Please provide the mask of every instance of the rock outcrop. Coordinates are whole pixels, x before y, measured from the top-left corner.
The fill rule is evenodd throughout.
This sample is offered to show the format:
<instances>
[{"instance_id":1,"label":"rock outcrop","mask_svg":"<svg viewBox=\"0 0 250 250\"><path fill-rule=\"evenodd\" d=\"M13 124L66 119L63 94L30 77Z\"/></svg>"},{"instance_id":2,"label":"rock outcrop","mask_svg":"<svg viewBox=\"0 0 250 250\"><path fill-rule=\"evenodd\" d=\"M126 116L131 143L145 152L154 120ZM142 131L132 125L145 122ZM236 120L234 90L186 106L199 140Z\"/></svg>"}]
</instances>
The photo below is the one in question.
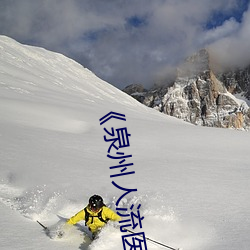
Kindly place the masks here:
<instances>
[{"instance_id":1,"label":"rock outcrop","mask_svg":"<svg viewBox=\"0 0 250 250\"><path fill-rule=\"evenodd\" d=\"M233 72L220 73L216 75L211 68L208 50L203 49L196 54L188 58L177 70L177 77L171 86L167 86L155 87L148 91L141 87L130 85L129 89L135 89L136 91L127 92L139 101L148 106L156 109L164 113L184 120L193 124L213 127L217 127L241 129L248 129L250 126L250 111L249 107L245 101L238 98L232 94L241 94L246 98L250 96L249 85L249 75L250 67L246 70L240 70Z\"/></svg>"}]
</instances>

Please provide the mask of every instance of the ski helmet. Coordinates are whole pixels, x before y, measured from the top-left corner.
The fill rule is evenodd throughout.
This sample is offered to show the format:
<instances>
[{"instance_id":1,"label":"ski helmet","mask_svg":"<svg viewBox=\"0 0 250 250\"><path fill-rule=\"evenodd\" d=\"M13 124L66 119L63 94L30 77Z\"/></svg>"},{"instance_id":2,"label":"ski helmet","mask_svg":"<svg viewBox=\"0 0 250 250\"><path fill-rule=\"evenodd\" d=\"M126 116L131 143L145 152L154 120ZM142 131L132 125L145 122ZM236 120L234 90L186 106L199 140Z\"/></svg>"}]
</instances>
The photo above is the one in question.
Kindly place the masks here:
<instances>
[{"instance_id":1,"label":"ski helmet","mask_svg":"<svg viewBox=\"0 0 250 250\"><path fill-rule=\"evenodd\" d=\"M89 201L89 205L92 211L93 210L98 210L103 207L104 204L103 201L102 197L98 195L94 195L90 197Z\"/></svg>"}]
</instances>

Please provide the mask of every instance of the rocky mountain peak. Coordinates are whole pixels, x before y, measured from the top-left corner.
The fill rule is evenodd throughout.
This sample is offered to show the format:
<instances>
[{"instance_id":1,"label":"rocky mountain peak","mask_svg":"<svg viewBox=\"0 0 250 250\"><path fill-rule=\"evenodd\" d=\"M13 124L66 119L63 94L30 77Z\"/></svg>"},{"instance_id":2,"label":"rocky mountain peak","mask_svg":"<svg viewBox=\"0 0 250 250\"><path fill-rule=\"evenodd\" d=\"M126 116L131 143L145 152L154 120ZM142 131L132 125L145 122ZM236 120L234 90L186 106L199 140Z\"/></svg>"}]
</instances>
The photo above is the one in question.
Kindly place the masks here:
<instances>
[{"instance_id":1,"label":"rocky mountain peak","mask_svg":"<svg viewBox=\"0 0 250 250\"><path fill-rule=\"evenodd\" d=\"M244 129L250 129L250 111L249 107L245 101L237 98L232 94L239 93L246 94L250 84L250 77L249 71L245 70L238 72L214 73L208 50L203 49L189 57L178 67L175 81L170 85L155 87L147 91L141 87L135 92L128 93L144 104L168 115L171 115L197 125L216 127Z\"/></svg>"},{"instance_id":2,"label":"rocky mountain peak","mask_svg":"<svg viewBox=\"0 0 250 250\"><path fill-rule=\"evenodd\" d=\"M205 73L210 70L210 65L209 54L207 50L206 49L202 49L193 55L189 57L178 67L177 72L177 77L193 77L197 75L207 74Z\"/></svg>"}]
</instances>

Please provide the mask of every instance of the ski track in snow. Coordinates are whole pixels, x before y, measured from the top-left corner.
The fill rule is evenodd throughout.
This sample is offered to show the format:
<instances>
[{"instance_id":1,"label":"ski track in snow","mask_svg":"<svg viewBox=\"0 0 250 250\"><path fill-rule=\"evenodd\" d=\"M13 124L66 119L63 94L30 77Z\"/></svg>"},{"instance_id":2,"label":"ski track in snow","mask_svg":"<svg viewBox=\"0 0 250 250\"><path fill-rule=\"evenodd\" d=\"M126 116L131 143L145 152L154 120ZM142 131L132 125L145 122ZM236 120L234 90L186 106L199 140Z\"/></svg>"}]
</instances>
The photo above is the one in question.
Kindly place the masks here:
<instances>
[{"instance_id":1,"label":"ski track in snow","mask_svg":"<svg viewBox=\"0 0 250 250\"><path fill-rule=\"evenodd\" d=\"M31 106L28 102L24 102L10 101L6 100L1 103L0 111L8 108L9 112L1 120L6 120L14 122L17 124L25 125L25 126L55 131L71 133L77 134L80 133L87 133L90 129L90 125L86 122L82 120L78 120L70 117L70 109L67 117L67 110L65 109L63 114L62 109L56 108L52 108L47 105L37 104L35 103ZM20 114L20 108L23 110Z\"/></svg>"}]
</instances>

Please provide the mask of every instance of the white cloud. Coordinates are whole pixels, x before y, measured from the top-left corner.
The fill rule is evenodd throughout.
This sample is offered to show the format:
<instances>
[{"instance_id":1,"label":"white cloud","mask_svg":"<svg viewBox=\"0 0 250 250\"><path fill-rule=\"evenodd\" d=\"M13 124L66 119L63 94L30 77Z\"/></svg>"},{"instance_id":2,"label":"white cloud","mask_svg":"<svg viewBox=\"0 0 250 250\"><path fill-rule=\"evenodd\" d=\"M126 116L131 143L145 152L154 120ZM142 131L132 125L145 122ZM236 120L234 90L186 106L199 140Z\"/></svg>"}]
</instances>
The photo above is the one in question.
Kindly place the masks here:
<instances>
[{"instance_id":1,"label":"white cloud","mask_svg":"<svg viewBox=\"0 0 250 250\"><path fill-rule=\"evenodd\" d=\"M29 0L15 1L1 0L0 5L0 33L8 35L22 42L34 43L49 49L61 52L78 60L101 77L117 86L122 87L133 82L138 82L149 84L153 82L156 75L164 74L165 69L174 65L187 56L199 49L211 43L220 50L223 44L230 47L237 43L237 39L230 34L237 34L243 43L249 36L247 13L242 24L237 23L235 19L231 18L215 29L208 31L204 28L216 11L220 11L229 15L239 2L235 0L199 0L153 0L114 0L74 0L70 1L64 0L53 0L35 1ZM134 28L128 21L132 17L138 17L145 24ZM243 47L247 47L246 43Z\"/></svg>"},{"instance_id":2,"label":"white cloud","mask_svg":"<svg viewBox=\"0 0 250 250\"><path fill-rule=\"evenodd\" d=\"M216 40L215 42L210 45L210 49L216 57L217 62L226 66L247 66L250 62L250 58L249 54L250 48L250 9L246 12L245 12L241 23L239 23L237 28L231 33L221 39Z\"/></svg>"},{"instance_id":3,"label":"white cloud","mask_svg":"<svg viewBox=\"0 0 250 250\"><path fill-rule=\"evenodd\" d=\"M240 25L234 18L230 18L230 19L225 21L222 25L212 29L204 31L204 34L201 34L200 43L203 44L211 44L212 42L217 41L224 38L232 35L233 34L237 33L240 27Z\"/></svg>"}]
</instances>

